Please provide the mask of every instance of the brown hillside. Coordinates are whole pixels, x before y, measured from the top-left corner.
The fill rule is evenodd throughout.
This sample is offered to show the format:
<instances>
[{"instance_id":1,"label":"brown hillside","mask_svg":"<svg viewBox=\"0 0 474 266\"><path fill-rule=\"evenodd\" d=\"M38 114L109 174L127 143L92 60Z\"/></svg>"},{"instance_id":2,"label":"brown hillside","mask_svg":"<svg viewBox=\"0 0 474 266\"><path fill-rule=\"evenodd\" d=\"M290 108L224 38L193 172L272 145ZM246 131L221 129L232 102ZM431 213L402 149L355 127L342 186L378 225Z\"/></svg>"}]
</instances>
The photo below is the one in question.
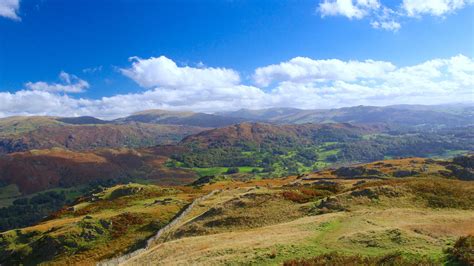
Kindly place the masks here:
<instances>
[{"instance_id":1,"label":"brown hillside","mask_svg":"<svg viewBox=\"0 0 474 266\"><path fill-rule=\"evenodd\" d=\"M175 125L157 125L137 123L123 125L113 125L109 124L103 125L51 125L41 126L31 131L5 135L0 138L0 153L8 153L33 149L47 149L55 147L60 147L75 150L86 150L101 147L107 147L111 148L120 147L142 147L151 146L159 144L167 144L174 143L181 140L185 136L201 132L205 128Z\"/></svg>"},{"instance_id":2,"label":"brown hillside","mask_svg":"<svg viewBox=\"0 0 474 266\"><path fill-rule=\"evenodd\" d=\"M283 139L297 143L306 144L312 143L316 135L321 134L325 131L336 131L347 134L359 134L383 131L383 127L377 126L369 126L353 125L344 123L340 124L313 124L291 125L276 125L261 123L242 123L226 127L203 131L197 134L188 136L181 141L181 144L197 143L202 147L206 147L210 145L233 145L239 142L244 142L261 143L264 141L278 141Z\"/></svg>"},{"instance_id":3,"label":"brown hillside","mask_svg":"<svg viewBox=\"0 0 474 266\"><path fill-rule=\"evenodd\" d=\"M114 150L110 149L103 149L92 152L75 152L56 148L47 150L36 150L14 153L0 157L0 179L8 184L16 184L24 195L57 187L68 187L88 183L93 181L126 178L144 178L149 179L158 184L186 184L195 180L197 176L193 172L180 169L169 169L163 166L168 157L154 154L152 150L139 152L135 150L127 149Z\"/></svg>"}]
</instances>

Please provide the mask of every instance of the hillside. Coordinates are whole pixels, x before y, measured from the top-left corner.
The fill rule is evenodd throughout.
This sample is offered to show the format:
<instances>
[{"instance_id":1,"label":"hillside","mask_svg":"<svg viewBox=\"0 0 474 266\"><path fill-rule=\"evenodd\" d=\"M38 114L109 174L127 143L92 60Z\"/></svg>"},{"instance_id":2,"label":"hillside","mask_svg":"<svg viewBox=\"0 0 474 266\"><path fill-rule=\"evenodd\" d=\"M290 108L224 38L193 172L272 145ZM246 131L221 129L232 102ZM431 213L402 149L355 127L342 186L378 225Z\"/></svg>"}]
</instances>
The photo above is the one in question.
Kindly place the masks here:
<instances>
[{"instance_id":1,"label":"hillside","mask_svg":"<svg viewBox=\"0 0 474 266\"><path fill-rule=\"evenodd\" d=\"M41 117L14 117L12 118L0 119L0 154L37 149L47 149L55 147L60 147L75 150L86 150L103 147L113 148L118 147L146 147L161 144L175 143L188 135L197 133L205 129L204 128L178 125L160 125L137 123L132 123L124 125L105 124L105 121L89 118L63 118ZM86 124L92 122L97 124Z\"/></svg>"},{"instance_id":2,"label":"hillside","mask_svg":"<svg viewBox=\"0 0 474 266\"><path fill-rule=\"evenodd\" d=\"M187 152L174 154L173 158L188 167L241 167L245 166L262 168L267 172L281 176L287 174L298 174L334 165L381 160L387 158L413 156L424 157L449 156L466 153L474 150L474 143L472 139L472 129L468 127L438 130L429 132L406 132L394 131L383 125L357 125L345 123L282 125L259 123L242 123L237 125L204 131L184 138L178 145L188 148Z\"/></svg>"},{"instance_id":3,"label":"hillside","mask_svg":"<svg viewBox=\"0 0 474 266\"><path fill-rule=\"evenodd\" d=\"M25 226L35 223L64 205L71 202L76 197L87 194L100 187L131 182L140 182L148 184L171 185L183 185L191 183L197 179L198 175L193 171L186 169L169 168L164 165L168 158L152 150L110 149L101 149L89 152L75 152L56 148L48 150L34 150L26 152L13 153L0 158L0 231L20 226ZM34 206L33 202L41 202L41 208Z\"/></svg>"},{"instance_id":4,"label":"hillside","mask_svg":"<svg viewBox=\"0 0 474 266\"><path fill-rule=\"evenodd\" d=\"M96 262L123 252L128 252L142 245L160 229L168 223L195 198L201 196L200 192L190 189L168 188L151 185L128 184L115 186L107 189L97 191L89 196L81 198L74 202L71 207L64 209L37 225L20 230L13 230L0 234L0 263L36 265L42 263L49 263L73 265L92 265Z\"/></svg>"},{"instance_id":5,"label":"hillside","mask_svg":"<svg viewBox=\"0 0 474 266\"><path fill-rule=\"evenodd\" d=\"M45 150L36 150L14 153L0 157L0 181L4 184L15 184L23 195L59 187L71 187L92 182L138 178L149 179L159 184L186 184L193 181L194 174L189 171L177 169L167 169L164 164L168 158L147 150L119 149L102 149L86 152L75 152L57 148Z\"/></svg>"},{"instance_id":6,"label":"hillside","mask_svg":"<svg viewBox=\"0 0 474 266\"><path fill-rule=\"evenodd\" d=\"M276 108L257 110L252 110L244 109L232 112L223 112L218 114L233 117L240 117L248 120L263 121L281 124L325 123L331 122L340 123L372 124L377 123L381 123L389 125L396 128L421 128L456 127L470 125L474 125L474 107L471 105L440 105L436 106L406 105L398 105L394 106L379 107L369 106L360 106L331 109L304 110L293 108Z\"/></svg>"},{"instance_id":7,"label":"hillside","mask_svg":"<svg viewBox=\"0 0 474 266\"><path fill-rule=\"evenodd\" d=\"M316 124L327 123L351 124L357 127L367 128L384 125L376 131L403 133L417 132L427 134L443 130L454 130L463 129L467 132L474 124L474 108L470 105L444 105L436 106L399 105L383 107L360 106L335 109L302 110L294 108L274 108L258 110L248 110L244 109L232 112L222 112L214 114L157 110L148 110L135 113L129 116L111 121L107 121L88 116L80 117L49 117L45 116L23 117L12 117L0 119L0 154L33 149L42 149L56 147L61 147L76 150L82 150L100 147L147 147L155 145L175 143L187 136L193 135L206 129L223 127L229 130L233 125L251 122L267 123L281 125L279 129L269 129L269 125L265 130L278 130L273 134L293 138L296 133L300 135L307 132L294 132L292 125ZM306 125L307 130L302 127L301 131L308 131L310 126ZM216 131L215 135L225 132ZM418 156L422 154L411 154Z\"/></svg>"},{"instance_id":8,"label":"hillside","mask_svg":"<svg viewBox=\"0 0 474 266\"><path fill-rule=\"evenodd\" d=\"M235 117L229 117L212 114L189 112L182 112L159 110L148 110L136 113L135 113L127 117L115 120L115 122L120 123L126 123L135 122L157 124L180 125L204 127L219 127L226 126L239 123L247 120L246 119Z\"/></svg>"},{"instance_id":9,"label":"hillside","mask_svg":"<svg viewBox=\"0 0 474 266\"><path fill-rule=\"evenodd\" d=\"M0 137L11 135L20 134L30 132L44 126L55 126L63 124L53 117L41 116L27 116L23 117L19 116L12 116L14 117L0 118Z\"/></svg>"},{"instance_id":10,"label":"hillside","mask_svg":"<svg viewBox=\"0 0 474 266\"><path fill-rule=\"evenodd\" d=\"M349 124L314 124L292 125L274 125L262 123L242 123L231 126L205 131L185 138L179 143L183 145L196 144L201 147L218 146L230 146L238 144L250 143L249 145L277 144L284 145L291 142L291 145L298 144L311 144L317 142L319 138L323 139L325 137L331 138L335 140L338 136L343 135L348 137L372 133L381 132L383 127L358 126ZM333 131L333 135L329 136Z\"/></svg>"},{"instance_id":11,"label":"hillside","mask_svg":"<svg viewBox=\"0 0 474 266\"><path fill-rule=\"evenodd\" d=\"M84 197L37 225L0 234L0 263L48 263L78 265L91 265L146 247L121 263L125 265L143 265L160 263L164 265L185 264L246 264L275 265L303 260L342 259L357 255L357 260L383 260L400 264L442 264L448 262L467 263L468 255L463 249L463 237L474 234L474 182L459 180L458 171L469 172L472 178L472 155L449 161L412 158L382 161L317 172L308 175L271 179L239 181L232 179L207 183L195 188L172 187L162 188L156 186L131 184L115 186ZM204 195L208 195L181 215L176 215L188 204ZM145 241L172 220L170 225L146 246ZM456 241L455 249L450 249Z\"/></svg>"}]
</instances>

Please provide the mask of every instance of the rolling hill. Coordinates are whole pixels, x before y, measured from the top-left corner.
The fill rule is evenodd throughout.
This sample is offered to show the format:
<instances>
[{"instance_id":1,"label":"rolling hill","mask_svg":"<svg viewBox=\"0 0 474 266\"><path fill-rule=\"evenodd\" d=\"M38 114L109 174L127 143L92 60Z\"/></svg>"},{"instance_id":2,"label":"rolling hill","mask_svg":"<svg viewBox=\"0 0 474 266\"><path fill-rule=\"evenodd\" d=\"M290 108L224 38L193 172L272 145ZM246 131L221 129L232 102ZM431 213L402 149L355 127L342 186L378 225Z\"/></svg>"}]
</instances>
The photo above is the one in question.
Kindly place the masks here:
<instances>
[{"instance_id":1,"label":"rolling hill","mask_svg":"<svg viewBox=\"0 0 474 266\"><path fill-rule=\"evenodd\" d=\"M246 121L246 119L235 117L229 117L212 114L189 112L182 112L159 110L148 110L136 113L124 118L117 119L113 122L120 123L126 123L135 122L155 124L182 125L188 126L209 127L220 127L235 124Z\"/></svg>"},{"instance_id":2,"label":"rolling hill","mask_svg":"<svg viewBox=\"0 0 474 266\"><path fill-rule=\"evenodd\" d=\"M122 181L138 179L145 179L158 184L188 184L195 180L197 176L194 172L186 170L165 168L164 164L168 158L147 149L137 150L124 148L120 149L99 149L92 151L76 152L58 148L12 153L0 157L0 181L4 184L17 186L21 194L26 195L45 190L57 188L67 188L87 184L93 182Z\"/></svg>"},{"instance_id":3,"label":"rolling hill","mask_svg":"<svg viewBox=\"0 0 474 266\"><path fill-rule=\"evenodd\" d=\"M324 123L344 123L367 124L381 123L389 125L396 128L405 128L418 127L425 128L456 127L470 125L474 125L474 107L471 105L441 105L437 106L407 105L396 105L394 106L379 107L369 106L359 106L334 109L327 109L305 110L293 108L276 108L257 110L252 110L244 109L232 112L223 112L218 114L225 116L246 118L251 121L262 121L281 124Z\"/></svg>"},{"instance_id":4,"label":"rolling hill","mask_svg":"<svg viewBox=\"0 0 474 266\"><path fill-rule=\"evenodd\" d=\"M205 129L201 127L186 126L180 125L168 125L148 124L135 122L126 124L113 124L90 117L70 118L40 117L12 117L10 118L0 119L0 154L37 149L47 149L55 147L66 148L72 150L87 150L104 147L112 148L121 147L147 147L162 144L176 143L186 136L197 133Z\"/></svg>"},{"instance_id":5,"label":"rolling hill","mask_svg":"<svg viewBox=\"0 0 474 266\"><path fill-rule=\"evenodd\" d=\"M136 113L129 116L111 121L107 121L91 117L12 117L0 119L0 154L33 149L60 147L76 150L82 150L100 147L141 147L165 144L175 143L187 136L195 134L209 128L227 127L246 122L256 122L282 125L331 123L342 124L346 123L371 126L384 125L387 130L408 132L412 131L427 132L443 129L466 128L474 125L474 107L470 105L449 105L435 106L400 105L383 107L360 106L335 109L305 110L293 108L276 108L257 110L242 110L231 112L224 112L213 114L156 110L148 110ZM279 131L286 130L291 131L291 125Z\"/></svg>"},{"instance_id":6,"label":"rolling hill","mask_svg":"<svg viewBox=\"0 0 474 266\"><path fill-rule=\"evenodd\" d=\"M474 189L472 181L460 181L455 169L462 169L472 174L472 155L451 160L435 160L419 158L388 160L323 171L301 176L290 176L278 179L226 180L203 184L198 187L159 187L152 185L126 184L103 189L80 199L36 225L0 233L0 263L11 264L27 263L40 264L94 265L100 261L104 265L144 265L160 263L164 265L185 264L208 265L213 264L306 265L312 261L352 261L381 262L397 265L458 263L462 265L472 263L469 249L474 231ZM405 175L400 175L399 171L405 171Z\"/></svg>"},{"instance_id":7,"label":"rolling hill","mask_svg":"<svg viewBox=\"0 0 474 266\"><path fill-rule=\"evenodd\" d=\"M0 157L0 231L34 224L66 204L70 204L76 197L88 194L100 187L106 187L116 184L125 184L129 182L140 182L148 184L171 185L184 185L189 184L197 180L198 176L196 172L189 169L168 168L165 164L169 158L160 154L167 152L154 149L135 150L131 149L99 149L92 151L77 152L57 148L45 150L34 150L9 154Z\"/></svg>"},{"instance_id":8,"label":"rolling hill","mask_svg":"<svg viewBox=\"0 0 474 266\"><path fill-rule=\"evenodd\" d=\"M247 166L264 168L268 172L278 172L280 176L291 173L297 174L328 166L332 164L344 164L358 162L368 162L391 157L400 157L415 156L422 157L445 156L452 154L459 154L474 150L474 143L471 137L471 128L467 127L452 129L445 129L428 132L394 132L388 127L380 124L362 125L343 123L281 125L262 123L242 123L236 125L204 131L184 138L178 145L187 148L187 152L175 154L173 158L189 167L216 167L220 166L233 167Z\"/></svg>"}]
</instances>

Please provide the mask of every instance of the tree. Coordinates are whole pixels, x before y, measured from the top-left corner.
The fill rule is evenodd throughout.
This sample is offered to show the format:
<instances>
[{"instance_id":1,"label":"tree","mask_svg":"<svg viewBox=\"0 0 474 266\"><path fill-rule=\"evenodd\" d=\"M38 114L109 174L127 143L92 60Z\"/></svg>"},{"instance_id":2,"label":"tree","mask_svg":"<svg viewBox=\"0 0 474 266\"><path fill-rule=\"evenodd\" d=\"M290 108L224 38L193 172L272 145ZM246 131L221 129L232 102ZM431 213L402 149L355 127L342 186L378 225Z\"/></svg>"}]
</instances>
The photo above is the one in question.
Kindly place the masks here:
<instances>
[{"instance_id":1,"label":"tree","mask_svg":"<svg viewBox=\"0 0 474 266\"><path fill-rule=\"evenodd\" d=\"M239 173L239 168L237 167L229 167L226 173L227 174L232 174Z\"/></svg>"}]
</instances>

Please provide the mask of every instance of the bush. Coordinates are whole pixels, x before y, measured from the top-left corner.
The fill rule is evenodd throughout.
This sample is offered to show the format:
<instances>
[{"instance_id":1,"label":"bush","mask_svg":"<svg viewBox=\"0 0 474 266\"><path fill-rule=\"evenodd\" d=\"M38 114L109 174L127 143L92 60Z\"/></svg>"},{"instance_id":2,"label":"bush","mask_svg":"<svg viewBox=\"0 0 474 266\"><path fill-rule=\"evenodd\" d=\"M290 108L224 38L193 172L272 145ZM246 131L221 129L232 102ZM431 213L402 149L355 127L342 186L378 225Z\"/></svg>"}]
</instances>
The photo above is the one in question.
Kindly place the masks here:
<instances>
[{"instance_id":1,"label":"bush","mask_svg":"<svg viewBox=\"0 0 474 266\"><path fill-rule=\"evenodd\" d=\"M28 205L29 203L29 199L27 198L19 198L21 199L17 199L13 201L13 205Z\"/></svg>"},{"instance_id":2,"label":"bush","mask_svg":"<svg viewBox=\"0 0 474 266\"><path fill-rule=\"evenodd\" d=\"M428 207L435 208L447 208L470 209L474 209L474 195L472 186L469 182L463 181L465 182L454 180L415 180L417 181L407 183L409 189L419 198L427 202Z\"/></svg>"},{"instance_id":3,"label":"bush","mask_svg":"<svg viewBox=\"0 0 474 266\"><path fill-rule=\"evenodd\" d=\"M456 263L462 265L474 265L474 236L471 235L469 236L460 237L454 245L454 247L447 250L448 255L449 259L452 263Z\"/></svg>"},{"instance_id":4,"label":"bush","mask_svg":"<svg viewBox=\"0 0 474 266\"><path fill-rule=\"evenodd\" d=\"M304 187L297 189L293 190L289 190L282 192L282 196L287 200L289 200L298 203L305 203L326 197L331 195L332 193L330 191L326 190L315 189L310 187Z\"/></svg>"},{"instance_id":5,"label":"bush","mask_svg":"<svg viewBox=\"0 0 474 266\"><path fill-rule=\"evenodd\" d=\"M435 262L424 257L414 258L405 258L401 253L396 253L380 256L366 257L358 255L345 255L335 252L331 253L317 256L312 258L306 259L297 259L285 261L284 264L286 266L325 266L348 265L364 265L368 266L389 265L434 265Z\"/></svg>"},{"instance_id":6,"label":"bush","mask_svg":"<svg viewBox=\"0 0 474 266\"><path fill-rule=\"evenodd\" d=\"M234 174L239 173L239 168L235 167L230 167L226 172L226 174Z\"/></svg>"}]
</instances>

